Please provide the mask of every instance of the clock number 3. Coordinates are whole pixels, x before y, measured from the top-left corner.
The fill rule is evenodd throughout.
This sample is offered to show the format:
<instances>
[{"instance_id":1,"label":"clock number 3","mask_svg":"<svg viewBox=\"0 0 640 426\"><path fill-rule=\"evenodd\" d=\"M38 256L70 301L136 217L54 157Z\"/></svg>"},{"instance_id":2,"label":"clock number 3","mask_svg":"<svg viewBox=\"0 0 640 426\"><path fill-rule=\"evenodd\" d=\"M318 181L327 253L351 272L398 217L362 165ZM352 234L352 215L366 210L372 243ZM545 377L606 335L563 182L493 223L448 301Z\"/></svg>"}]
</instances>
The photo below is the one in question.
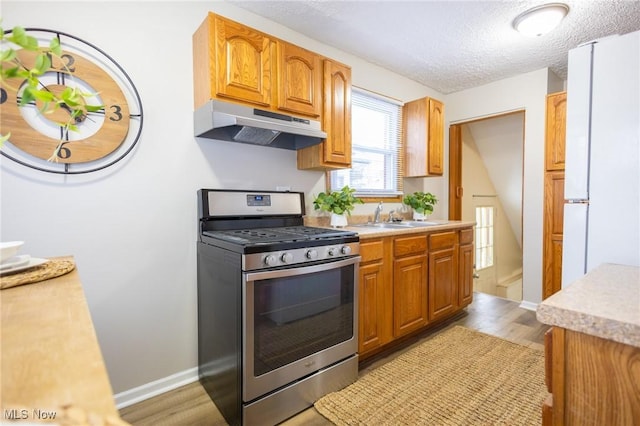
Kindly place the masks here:
<instances>
[{"instance_id":1,"label":"clock number 3","mask_svg":"<svg viewBox=\"0 0 640 426\"><path fill-rule=\"evenodd\" d=\"M118 105L112 105L110 106L113 115L109 117L109 120L114 121L121 121L123 117L121 110L122 110L120 106Z\"/></svg>"}]
</instances>

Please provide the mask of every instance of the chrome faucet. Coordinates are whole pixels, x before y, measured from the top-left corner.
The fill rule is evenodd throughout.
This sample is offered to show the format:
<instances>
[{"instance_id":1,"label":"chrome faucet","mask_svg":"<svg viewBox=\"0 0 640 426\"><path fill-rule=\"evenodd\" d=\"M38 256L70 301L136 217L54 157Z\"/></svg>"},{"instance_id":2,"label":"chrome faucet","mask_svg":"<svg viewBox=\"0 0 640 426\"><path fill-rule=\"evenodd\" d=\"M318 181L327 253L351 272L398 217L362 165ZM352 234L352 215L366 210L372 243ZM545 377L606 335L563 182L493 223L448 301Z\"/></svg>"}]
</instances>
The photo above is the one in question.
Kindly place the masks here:
<instances>
[{"instance_id":1,"label":"chrome faucet","mask_svg":"<svg viewBox=\"0 0 640 426\"><path fill-rule=\"evenodd\" d=\"M394 216L393 216L395 212L395 210L390 210L387 222L392 223L394 220Z\"/></svg>"},{"instance_id":2,"label":"chrome faucet","mask_svg":"<svg viewBox=\"0 0 640 426\"><path fill-rule=\"evenodd\" d=\"M383 208L383 203L381 202L380 201L375 210L374 215L373 223L379 223L380 219L380 213L382 212Z\"/></svg>"}]
</instances>

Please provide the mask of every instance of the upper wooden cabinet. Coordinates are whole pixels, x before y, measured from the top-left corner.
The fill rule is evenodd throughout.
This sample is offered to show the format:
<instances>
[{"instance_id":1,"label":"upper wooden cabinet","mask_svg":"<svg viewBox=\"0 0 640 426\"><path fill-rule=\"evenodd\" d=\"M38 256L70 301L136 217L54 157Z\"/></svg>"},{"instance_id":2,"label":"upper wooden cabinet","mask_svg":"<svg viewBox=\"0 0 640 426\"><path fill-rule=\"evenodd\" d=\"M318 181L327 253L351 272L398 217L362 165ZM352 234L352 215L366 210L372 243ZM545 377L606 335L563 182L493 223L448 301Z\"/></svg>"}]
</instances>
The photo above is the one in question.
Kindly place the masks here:
<instances>
[{"instance_id":1,"label":"upper wooden cabinet","mask_svg":"<svg viewBox=\"0 0 640 426\"><path fill-rule=\"evenodd\" d=\"M566 126L566 102L567 96L566 92L560 92L547 95L546 104L546 124L545 147L545 167L547 171L556 171L565 169L565 148Z\"/></svg>"},{"instance_id":2,"label":"upper wooden cabinet","mask_svg":"<svg viewBox=\"0 0 640 426\"><path fill-rule=\"evenodd\" d=\"M403 110L405 130L405 177L442 176L444 167L444 103L429 97L406 103Z\"/></svg>"},{"instance_id":3,"label":"upper wooden cabinet","mask_svg":"<svg viewBox=\"0 0 640 426\"><path fill-rule=\"evenodd\" d=\"M211 99L220 98L259 107L263 109L302 115L318 119L322 112L322 56L254 29L210 12L193 36L194 84L194 107L199 107Z\"/></svg>"},{"instance_id":4,"label":"upper wooden cabinet","mask_svg":"<svg viewBox=\"0 0 640 426\"><path fill-rule=\"evenodd\" d=\"M323 113L322 117L323 129L327 134L327 139L321 144L308 147L297 151L298 169L326 170L347 168L351 166L352 143L351 138L351 69L347 66L331 60L325 60L323 72Z\"/></svg>"},{"instance_id":5,"label":"upper wooden cabinet","mask_svg":"<svg viewBox=\"0 0 640 426\"><path fill-rule=\"evenodd\" d=\"M193 36L194 74L194 103L196 108L214 98L224 98L269 108L272 103L272 77L276 46L274 40L267 35L225 18L209 13L207 18Z\"/></svg>"},{"instance_id":6,"label":"upper wooden cabinet","mask_svg":"<svg viewBox=\"0 0 640 426\"><path fill-rule=\"evenodd\" d=\"M277 103L278 109L316 117L320 117L322 104L322 61L319 55L294 45L284 42L277 42L278 60L277 78L278 98Z\"/></svg>"}]
</instances>

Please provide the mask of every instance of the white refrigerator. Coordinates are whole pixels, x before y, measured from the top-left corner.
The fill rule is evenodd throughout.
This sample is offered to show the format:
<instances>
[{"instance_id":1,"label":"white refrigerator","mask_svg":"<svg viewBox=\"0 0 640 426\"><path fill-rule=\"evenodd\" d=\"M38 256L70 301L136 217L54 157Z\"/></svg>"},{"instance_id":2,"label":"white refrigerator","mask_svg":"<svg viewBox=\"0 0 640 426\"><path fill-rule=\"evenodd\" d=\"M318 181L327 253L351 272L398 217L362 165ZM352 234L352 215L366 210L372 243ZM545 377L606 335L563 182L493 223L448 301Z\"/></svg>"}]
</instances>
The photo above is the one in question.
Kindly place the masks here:
<instances>
[{"instance_id":1,"label":"white refrigerator","mask_svg":"<svg viewBox=\"0 0 640 426\"><path fill-rule=\"evenodd\" d=\"M564 227L562 271L562 288L568 285L602 263L613 263L640 266L640 31L619 36L615 36L581 46L569 52L567 90Z\"/></svg>"}]
</instances>

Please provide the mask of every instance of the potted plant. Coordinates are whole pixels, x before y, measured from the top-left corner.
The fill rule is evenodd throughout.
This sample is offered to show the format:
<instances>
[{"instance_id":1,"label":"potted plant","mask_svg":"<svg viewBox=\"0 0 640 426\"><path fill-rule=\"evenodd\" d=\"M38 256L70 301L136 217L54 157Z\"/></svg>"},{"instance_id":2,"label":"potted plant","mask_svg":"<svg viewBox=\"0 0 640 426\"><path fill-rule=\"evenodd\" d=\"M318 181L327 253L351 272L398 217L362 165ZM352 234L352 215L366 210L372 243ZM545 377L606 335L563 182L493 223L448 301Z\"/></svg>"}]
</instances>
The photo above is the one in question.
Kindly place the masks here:
<instances>
[{"instance_id":1,"label":"potted plant","mask_svg":"<svg viewBox=\"0 0 640 426\"><path fill-rule=\"evenodd\" d=\"M413 208L414 214L413 212L414 220L424 220L429 214L433 213L434 206L438 201L435 195L429 193L419 192L415 192L412 194L406 195L403 199L403 203Z\"/></svg>"},{"instance_id":2,"label":"potted plant","mask_svg":"<svg viewBox=\"0 0 640 426\"><path fill-rule=\"evenodd\" d=\"M347 225L347 221L346 214L350 215L356 204L365 204L362 200L354 195L356 190L348 187L350 186L345 186L339 191L335 191L328 193L320 192L313 201L314 209L331 213L331 226L338 227Z\"/></svg>"}]
</instances>

